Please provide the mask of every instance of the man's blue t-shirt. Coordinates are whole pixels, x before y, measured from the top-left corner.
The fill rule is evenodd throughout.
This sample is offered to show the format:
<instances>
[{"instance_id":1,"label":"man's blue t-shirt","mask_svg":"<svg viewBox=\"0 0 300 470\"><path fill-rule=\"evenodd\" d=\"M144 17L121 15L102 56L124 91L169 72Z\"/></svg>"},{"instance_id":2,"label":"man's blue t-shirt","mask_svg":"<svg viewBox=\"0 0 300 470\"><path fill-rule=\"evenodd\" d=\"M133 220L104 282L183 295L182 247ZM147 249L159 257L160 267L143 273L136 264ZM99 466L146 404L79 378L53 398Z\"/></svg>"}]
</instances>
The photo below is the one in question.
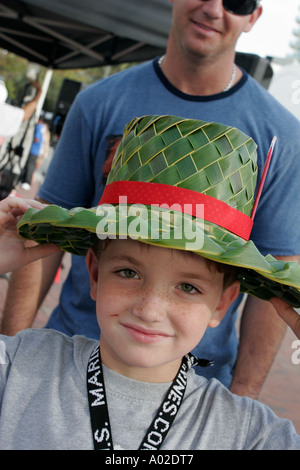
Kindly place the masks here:
<instances>
[{"instance_id":1,"label":"man's blue t-shirt","mask_svg":"<svg viewBox=\"0 0 300 470\"><path fill-rule=\"evenodd\" d=\"M298 192L300 177L300 123L263 88L245 72L241 80L229 91L211 96L192 96L181 92L171 85L161 71L155 59L111 76L92 85L78 95L67 117L59 143L39 195L49 202L69 208L78 206L93 207L99 202L114 153L125 126L132 118L150 114L159 115L169 114L207 121L216 121L238 128L253 138L258 145L258 182L260 177L272 138L276 135L277 141L268 175L256 214L251 238L262 253L286 256L300 254L300 234L298 217L300 213ZM47 326L64 332L69 335L82 334L91 338L99 338L99 329L96 318L94 301L89 296L89 280L84 258L73 256L71 271L63 287L59 305L54 311ZM237 352L238 343L235 325L239 300L230 309L218 327L207 331L194 353L199 357L214 359L216 365L207 369L201 369L201 375L214 376L229 386Z\"/></svg>"}]
</instances>

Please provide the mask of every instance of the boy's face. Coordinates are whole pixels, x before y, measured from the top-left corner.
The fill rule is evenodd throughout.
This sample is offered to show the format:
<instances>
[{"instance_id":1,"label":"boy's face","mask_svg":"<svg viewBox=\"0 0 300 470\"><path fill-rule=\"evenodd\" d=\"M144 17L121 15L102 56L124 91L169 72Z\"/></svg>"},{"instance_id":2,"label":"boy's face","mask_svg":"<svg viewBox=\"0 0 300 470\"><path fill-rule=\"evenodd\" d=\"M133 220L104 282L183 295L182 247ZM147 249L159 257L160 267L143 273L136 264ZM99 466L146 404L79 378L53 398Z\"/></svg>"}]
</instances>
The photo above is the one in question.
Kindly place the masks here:
<instances>
[{"instance_id":1,"label":"boy's face","mask_svg":"<svg viewBox=\"0 0 300 470\"><path fill-rule=\"evenodd\" d=\"M91 296L97 303L97 316L101 332L101 340L100 344L102 361L105 365L118 372L135 379L151 382L165 382L173 380L180 365L182 357L193 349L201 339L207 327L216 327L239 291L238 281L224 291L223 286L223 274L218 272L214 266L208 266L204 258L191 253L148 245L128 239L126 240L111 240L98 259L91 249L87 254L87 264L91 281Z\"/></svg>"}]
</instances>

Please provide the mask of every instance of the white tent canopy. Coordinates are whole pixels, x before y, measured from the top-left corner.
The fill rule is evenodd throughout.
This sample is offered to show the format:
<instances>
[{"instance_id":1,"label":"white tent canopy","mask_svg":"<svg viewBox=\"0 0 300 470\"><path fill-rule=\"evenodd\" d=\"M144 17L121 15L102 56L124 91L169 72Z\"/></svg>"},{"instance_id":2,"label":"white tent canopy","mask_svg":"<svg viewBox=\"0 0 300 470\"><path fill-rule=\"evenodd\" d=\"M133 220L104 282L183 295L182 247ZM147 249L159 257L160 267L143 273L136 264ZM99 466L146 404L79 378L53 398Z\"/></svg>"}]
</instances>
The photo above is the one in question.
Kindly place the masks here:
<instances>
[{"instance_id":1,"label":"white tent canopy","mask_svg":"<svg viewBox=\"0 0 300 470\"><path fill-rule=\"evenodd\" d=\"M54 69L80 68L146 60L162 53L165 49L171 21L171 14L172 6L168 0L55 0L0 0L0 46L29 60Z\"/></svg>"},{"instance_id":2,"label":"white tent canopy","mask_svg":"<svg viewBox=\"0 0 300 470\"><path fill-rule=\"evenodd\" d=\"M172 3L168 0L29 0L0 0L0 47L4 48L50 69L64 69L81 68L147 60L161 54L165 51L172 17ZM269 60L250 54L237 53L236 63L244 68L255 78L267 88L272 74Z\"/></svg>"}]
</instances>

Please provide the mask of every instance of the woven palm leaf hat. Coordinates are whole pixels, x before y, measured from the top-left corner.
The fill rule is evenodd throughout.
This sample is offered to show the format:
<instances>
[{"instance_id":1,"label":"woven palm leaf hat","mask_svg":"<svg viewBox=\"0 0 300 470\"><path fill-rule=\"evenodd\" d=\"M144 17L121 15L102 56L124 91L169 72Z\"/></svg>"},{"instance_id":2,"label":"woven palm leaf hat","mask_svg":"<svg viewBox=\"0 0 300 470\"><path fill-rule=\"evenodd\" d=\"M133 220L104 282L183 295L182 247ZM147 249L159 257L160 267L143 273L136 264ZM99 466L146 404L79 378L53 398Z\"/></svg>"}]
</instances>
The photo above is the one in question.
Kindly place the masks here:
<instances>
[{"instance_id":1,"label":"woven palm leaf hat","mask_svg":"<svg viewBox=\"0 0 300 470\"><path fill-rule=\"evenodd\" d=\"M300 307L300 268L296 262L278 261L270 255L263 256L249 238L253 221L251 217L257 176L256 145L252 139L237 129L223 124L206 122L173 116L145 116L134 119L125 127L122 140L115 155L104 192L97 208L75 208L69 211L58 206L50 205L41 210L29 209L18 223L18 230L21 237L41 243L53 243L60 246L62 250L78 255L85 255L89 247L93 245L96 232L99 238L131 237L143 242L176 249L190 250L217 262L236 266L242 291L266 300L277 295L295 307Z\"/></svg>"}]
</instances>

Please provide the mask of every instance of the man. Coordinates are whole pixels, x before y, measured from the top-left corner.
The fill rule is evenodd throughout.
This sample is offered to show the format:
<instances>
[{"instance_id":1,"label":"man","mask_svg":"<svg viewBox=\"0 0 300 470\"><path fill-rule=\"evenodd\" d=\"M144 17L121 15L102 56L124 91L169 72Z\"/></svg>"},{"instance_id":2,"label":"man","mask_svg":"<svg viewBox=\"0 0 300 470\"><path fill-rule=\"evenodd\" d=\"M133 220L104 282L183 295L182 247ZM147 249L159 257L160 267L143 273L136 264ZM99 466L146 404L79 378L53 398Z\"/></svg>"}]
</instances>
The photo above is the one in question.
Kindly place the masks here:
<instances>
[{"instance_id":1,"label":"man","mask_svg":"<svg viewBox=\"0 0 300 470\"><path fill-rule=\"evenodd\" d=\"M262 197L256 214L252 237L261 251L295 259L300 252L299 232L294 218L299 211L295 207L298 197L297 181L300 176L299 160L299 123L244 72L234 65L235 48L238 37L251 29L262 13L262 8L257 1L188 0L173 0L173 20L165 56L114 75L90 87L78 96L67 118L55 156L39 195L43 200L70 208L76 206L90 207L97 204L105 184L104 160L110 158L110 152L126 124L134 117L149 114L170 114L210 121L215 121L238 127L253 138L258 145L259 181L272 137L277 134L278 140ZM215 375L235 393L257 397L281 341L285 328L269 304L251 297L247 299L243 314L239 350L235 329L237 303L226 315L221 325L202 339L201 347L195 349L195 355L215 360L215 365L204 374L208 377ZM13 276L4 314L3 333L11 334L30 325L35 313L51 283L61 257L55 256L47 259L45 271L39 263ZM71 272L64 286L59 305L50 319L49 327L60 329L68 334L81 333L89 337L97 337L95 306L89 299L89 286L86 269L76 255L73 259ZM179 170L189 177L189 169L186 165ZM84 307L91 312L83 317L79 313ZM156 162L164 171L164 160ZM231 180L233 186L240 185L239 181ZM22 317L12 313L23 311ZM208 181L215 176L207 174ZM89 184L93 177L94 185Z\"/></svg>"}]
</instances>

